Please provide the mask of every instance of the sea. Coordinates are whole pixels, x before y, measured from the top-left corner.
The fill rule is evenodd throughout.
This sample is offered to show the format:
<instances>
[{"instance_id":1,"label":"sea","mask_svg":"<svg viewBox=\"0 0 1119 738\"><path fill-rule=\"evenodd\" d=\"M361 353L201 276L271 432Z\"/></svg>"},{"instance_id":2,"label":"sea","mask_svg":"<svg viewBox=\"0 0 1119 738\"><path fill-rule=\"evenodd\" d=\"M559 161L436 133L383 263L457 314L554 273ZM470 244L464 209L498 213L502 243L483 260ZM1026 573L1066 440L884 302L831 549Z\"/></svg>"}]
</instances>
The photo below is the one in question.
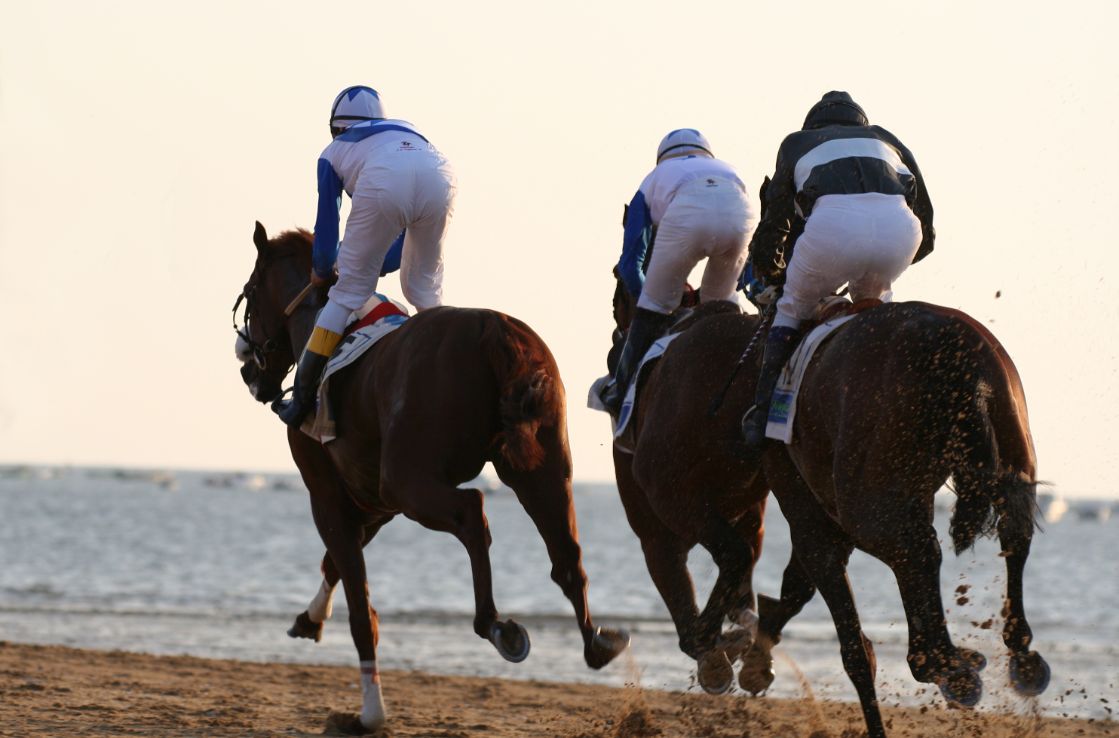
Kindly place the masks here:
<instances>
[{"instance_id":1,"label":"sea","mask_svg":"<svg viewBox=\"0 0 1119 738\"><path fill-rule=\"evenodd\" d=\"M0 640L268 662L296 662L349 665L357 667L341 589L321 643L290 639L285 631L318 589L323 548L311 519L307 493L296 475L65 467L0 466ZM380 616L379 660L383 669L415 669L440 674L578 682L694 692L694 664L679 651L676 632L646 570L638 540L629 528L613 484L575 484L575 502L593 617L598 624L627 628L633 637L629 653L599 672L586 668L571 607L551 578L544 544L511 491L483 478L486 512L491 526L495 600L503 617L512 616L529 629L533 651L524 663L510 664L472 631L473 599L468 557L458 541L400 516L384 528L365 550L372 601ZM1005 571L996 541L985 540L958 558L946 546L940 581L954 640L988 655L981 709L1112 719L1119 697L1119 518L1108 503L1056 502L1050 497L1026 570L1026 606L1038 649L1053 668L1049 690L1034 701L1017 697L1007 684L1005 650L998 636ZM879 700L885 704L939 704L937 689L914 682L905 663L906 625L895 580L883 563L856 551L848 569L865 630L877 648ZM776 679L768 695L857 701L843 668L829 613L818 596L790 623L776 652ZM767 513L764 551L755 573L755 590L776 596L790 547L787 527L773 501ZM688 560L699 595L705 599L717 572L708 554L697 548ZM950 495L938 495L937 525L945 542ZM966 599L954 594L961 584L970 586ZM726 699L749 699L737 692Z\"/></svg>"}]
</instances>

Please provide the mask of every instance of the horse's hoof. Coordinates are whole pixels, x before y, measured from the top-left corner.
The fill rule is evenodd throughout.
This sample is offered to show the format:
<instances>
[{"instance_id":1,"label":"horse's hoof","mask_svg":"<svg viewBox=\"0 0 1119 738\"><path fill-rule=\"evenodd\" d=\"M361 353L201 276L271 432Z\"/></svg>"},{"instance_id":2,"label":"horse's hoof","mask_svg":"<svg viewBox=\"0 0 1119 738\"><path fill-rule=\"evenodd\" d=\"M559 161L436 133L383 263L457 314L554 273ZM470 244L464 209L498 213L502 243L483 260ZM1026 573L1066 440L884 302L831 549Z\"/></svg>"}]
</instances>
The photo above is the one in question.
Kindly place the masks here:
<instances>
[{"instance_id":1,"label":"horse's hoof","mask_svg":"<svg viewBox=\"0 0 1119 738\"><path fill-rule=\"evenodd\" d=\"M743 660L743 665L738 674L738 682L741 689L751 695L756 696L766 691L771 685L775 679L775 675L772 658L764 657L759 653L756 661L749 656Z\"/></svg>"},{"instance_id":2,"label":"horse's hoof","mask_svg":"<svg viewBox=\"0 0 1119 738\"><path fill-rule=\"evenodd\" d=\"M368 727L363 724L359 714L334 712L330 714L326 720L325 735L380 736L387 735L382 727Z\"/></svg>"},{"instance_id":3,"label":"horse's hoof","mask_svg":"<svg viewBox=\"0 0 1119 738\"><path fill-rule=\"evenodd\" d=\"M503 623L497 622L491 627L490 640L503 658L513 663L519 663L525 660L529 654L531 645L527 631L513 620L508 620Z\"/></svg>"},{"instance_id":4,"label":"horse's hoof","mask_svg":"<svg viewBox=\"0 0 1119 738\"><path fill-rule=\"evenodd\" d=\"M1009 665L1009 676L1012 686L1020 695L1032 697L1039 695L1048 687L1051 675L1050 668L1044 659L1035 650L1024 654L1011 654Z\"/></svg>"},{"instance_id":5,"label":"horse's hoof","mask_svg":"<svg viewBox=\"0 0 1119 738\"><path fill-rule=\"evenodd\" d=\"M630 635L623 629L615 629L598 627L595 631L585 649L585 659L588 666L594 669L601 669L630 646Z\"/></svg>"},{"instance_id":6,"label":"horse's hoof","mask_svg":"<svg viewBox=\"0 0 1119 738\"><path fill-rule=\"evenodd\" d=\"M700 686L709 694L721 695L726 693L731 689L734 677L733 668L725 653L717 649L704 654L697 663L697 676Z\"/></svg>"},{"instance_id":7,"label":"horse's hoof","mask_svg":"<svg viewBox=\"0 0 1119 738\"><path fill-rule=\"evenodd\" d=\"M287 634L293 638L305 638L320 642L322 638L323 628L323 623L316 623L310 620L308 613L305 611L298 615L292 627L288 629Z\"/></svg>"},{"instance_id":8,"label":"horse's hoof","mask_svg":"<svg viewBox=\"0 0 1119 738\"><path fill-rule=\"evenodd\" d=\"M982 696L982 681L977 671L968 667L962 667L937 680L937 684L946 700L953 705L965 708L973 708L978 704Z\"/></svg>"},{"instance_id":9,"label":"horse's hoof","mask_svg":"<svg viewBox=\"0 0 1119 738\"><path fill-rule=\"evenodd\" d=\"M978 672L986 668L988 662L985 656L978 651L966 648L958 648L959 657L963 664Z\"/></svg>"}]
</instances>

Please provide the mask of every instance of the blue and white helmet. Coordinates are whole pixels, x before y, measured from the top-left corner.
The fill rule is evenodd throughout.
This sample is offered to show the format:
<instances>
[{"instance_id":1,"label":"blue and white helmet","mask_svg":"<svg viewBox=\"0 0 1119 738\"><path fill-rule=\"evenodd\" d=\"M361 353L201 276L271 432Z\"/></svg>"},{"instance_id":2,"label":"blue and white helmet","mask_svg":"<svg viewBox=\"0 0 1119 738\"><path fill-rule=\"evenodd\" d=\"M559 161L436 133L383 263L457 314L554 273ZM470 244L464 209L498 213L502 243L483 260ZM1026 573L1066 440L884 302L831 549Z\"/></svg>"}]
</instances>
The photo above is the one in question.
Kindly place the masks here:
<instances>
[{"instance_id":1,"label":"blue and white helmet","mask_svg":"<svg viewBox=\"0 0 1119 738\"><path fill-rule=\"evenodd\" d=\"M343 90L335 99L332 106L330 120L330 127L332 134L336 135L350 126L359 122L385 118L384 111L377 91L367 86L352 86Z\"/></svg>"},{"instance_id":2,"label":"blue and white helmet","mask_svg":"<svg viewBox=\"0 0 1119 738\"><path fill-rule=\"evenodd\" d=\"M667 134L659 144L657 152L657 165L665 160L682 156L688 156L702 153L708 156L713 157L710 145L705 137L697 130L688 128L674 130Z\"/></svg>"}]
</instances>

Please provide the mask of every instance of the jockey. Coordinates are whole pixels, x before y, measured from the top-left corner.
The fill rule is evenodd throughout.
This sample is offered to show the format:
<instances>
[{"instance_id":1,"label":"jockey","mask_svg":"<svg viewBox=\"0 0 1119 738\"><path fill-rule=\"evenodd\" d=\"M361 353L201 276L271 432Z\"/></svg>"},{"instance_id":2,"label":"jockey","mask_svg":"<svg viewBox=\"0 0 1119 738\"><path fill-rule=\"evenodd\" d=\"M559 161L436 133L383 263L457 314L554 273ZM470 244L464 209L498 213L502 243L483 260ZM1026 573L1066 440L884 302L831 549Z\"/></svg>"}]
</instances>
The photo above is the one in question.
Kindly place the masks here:
<instances>
[{"instance_id":1,"label":"jockey","mask_svg":"<svg viewBox=\"0 0 1119 738\"><path fill-rule=\"evenodd\" d=\"M746 260L746 246L758 220L757 210L733 166L715 158L705 137L696 129L678 129L668 133L658 145L656 167L646 176L625 212L622 254L615 271L638 303L615 373L615 381L602 400L611 414L617 415L638 364L679 306L689 273L701 259L707 258L700 290L701 300L735 300L736 282ZM646 270L644 265L655 236L655 247Z\"/></svg>"},{"instance_id":2,"label":"jockey","mask_svg":"<svg viewBox=\"0 0 1119 738\"><path fill-rule=\"evenodd\" d=\"M748 449L758 453L764 443L770 400L780 373L799 339L801 323L812 316L819 301L848 282L853 301L870 298L889 299L892 284L908 266L930 254L934 245L933 210L926 187L913 155L896 137L881 127L870 125L863 109L846 92L830 91L809 110L801 130L784 138L778 153L775 173L766 191L764 213L750 246L750 260L756 273L772 284L780 281L784 270L784 289L765 346L754 406L746 414L741 425ZM794 243L787 243L790 233L804 229Z\"/></svg>"},{"instance_id":3,"label":"jockey","mask_svg":"<svg viewBox=\"0 0 1119 738\"><path fill-rule=\"evenodd\" d=\"M400 267L403 296L419 311L442 305L443 245L455 193L455 179L447 159L410 124L402 120L386 119L378 93L370 87L354 86L344 89L333 101L329 126L333 140L323 151L318 161L318 209L315 227L311 282L318 287L329 283L337 267L338 276L299 361L291 400L274 402L273 408L288 426L298 427L313 406L320 375L339 341L352 312L362 307L375 291L379 277ZM344 239L339 244L339 214L343 190L351 197L351 210L347 220Z\"/></svg>"}]
</instances>

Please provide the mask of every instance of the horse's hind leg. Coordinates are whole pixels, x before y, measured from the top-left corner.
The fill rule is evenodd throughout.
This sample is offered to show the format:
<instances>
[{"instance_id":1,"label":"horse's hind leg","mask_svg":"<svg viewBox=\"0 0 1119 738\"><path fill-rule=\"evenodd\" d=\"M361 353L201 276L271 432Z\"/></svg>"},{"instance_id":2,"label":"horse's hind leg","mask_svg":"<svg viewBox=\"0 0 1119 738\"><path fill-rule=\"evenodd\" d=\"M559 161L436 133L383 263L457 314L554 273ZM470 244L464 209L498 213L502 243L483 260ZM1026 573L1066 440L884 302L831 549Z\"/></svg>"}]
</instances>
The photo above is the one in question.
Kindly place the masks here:
<instances>
[{"instance_id":1,"label":"horse's hind leg","mask_svg":"<svg viewBox=\"0 0 1119 738\"><path fill-rule=\"evenodd\" d=\"M940 544L931 522L911 520L908 524L886 525L886 529L899 531L890 552L882 558L892 569L896 577L906 614L909 632L909 650L907 658L912 675L919 682L935 682L949 701L968 707L976 705L982 696L982 683L977 669L963 653L952 644L946 623L940 589L940 569L942 558Z\"/></svg>"},{"instance_id":2,"label":"horse's hind leg","mask_svg":"<svg viewBox=\"0 0 1119 738\"><path fill-rule=\"evenodd\" d=\"M340 575L329 553L325 552L323 557L321 567L323 578L321 585L305 611L299 614L291 628L287 632L291 638L307 638L317 642L321 641L325 621L331 617L333 608L333 599L337 583L340 581ZM386 516L365 526L363 533L362 548L366 546L385 523L392 519L392 516Z\"/></svg>"},{"instance_id":3,"label":"horse's hind leg","mask_svg":"<svg viewBox=\"0 0 1119 738\"><path fill-rule=\"evenodd\" d=\"M404 472L390 470L382 479L382 496L393 503L408 517L429 529L452 534L462 543L469 556L475 597L475 615L473 627L476 634L492 643L506 660L519 663L527 657L530 647L527 631L514 621L499 622L497 609L493 599L491 562L489 556L491 537L483 506L483 495L479 489L457 487L429 476L417 476L413 470ZM393 458L392 452L386 449L385 458Z\"/></svg>"},{"instance_id":4,"label":"horse's hind leg","mask_svg":"<svg viewBox=\"0 0 1119 738\"><path fill-rule=\"evenodd\" d=\"M699 615L692 578L687 568L687 557L692 545L679 537L659 520L649 504L644 493L629 474L618 473L618 489L629 524L639 540L650 576L673 620L678 635L681 652L696 660L703 654L699 649L697 623Z\"/></svg>"},{"instance_id":5,"label":"horse's hind leg","mask_svg":"<svg viewBox=\"0 0 1119 738\"><path fill-rule=\"evenodd\" d=\"M789 524L794 554L825 600L833 619L841 647L841 655L845 670L858 694L869 738L885 738L886 734L877 701L874 681L876 664L872 645L863 633L846 571L846 564L851 548L849 540L823 511L818 502L796 472L786 454L771 453L767 458L766 473L782 511Z\"/></svg>"},{"instance_id":6,"label":"horse's hind leg","mask_svg":"<svg viewBox=\"0 0 1119 738\"><path fill-rule=\"evenodd\" d=\"M552 565L551 577L571 603L584 641L584 657L588 666L598 669L609 663L629 645L629 635L624 631L594 626L587 599L587 577L582 563L575 511L572 496L570 466L565 446L558 438L554 428L541 428L537 436L546 453L542 464L530 471L515 469L501 457L493 462L500 479L513 490L543 539Z\"/></svg>"},{"instance_id":7,"label":"horse's hind leg","mask_svg":"<svg viewBox=\"0 0 1119 738\"><path fill-rule=\"evenodd\" d=\"M1011 653L1009 666L1011 682L1016 691L1027 696L1037 696L1047 688L1050 678L1050 668L1038 652L1029 650L1032 639L1032 631L1025 616L1023 585L1025 563L1029 555L1034 527L1033 518L1033 495L1028 492L1024 495L1021 487L1030 485L1022 480L1013 479L1003 482L1004 492L999 510L998 533L1006 562L1007 576L1007 589L1003 613L1005 620L1002 639Z\"/></svg>"}]
</instances>

